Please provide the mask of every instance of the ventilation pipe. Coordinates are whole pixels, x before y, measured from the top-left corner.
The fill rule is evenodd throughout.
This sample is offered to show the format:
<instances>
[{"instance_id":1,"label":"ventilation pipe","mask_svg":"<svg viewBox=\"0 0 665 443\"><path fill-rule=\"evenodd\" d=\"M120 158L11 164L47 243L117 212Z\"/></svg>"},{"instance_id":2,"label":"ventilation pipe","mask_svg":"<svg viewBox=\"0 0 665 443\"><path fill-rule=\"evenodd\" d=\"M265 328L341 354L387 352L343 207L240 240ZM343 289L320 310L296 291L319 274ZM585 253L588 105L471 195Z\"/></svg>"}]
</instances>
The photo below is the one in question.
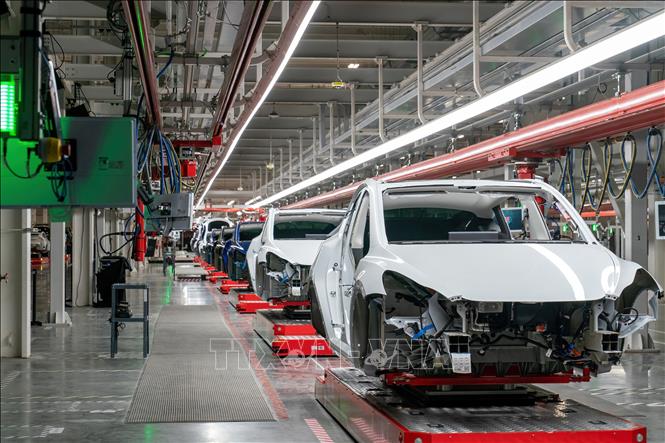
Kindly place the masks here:
<instances>
[{"instance_id":1,"label":"ventilation pipe","mask_svg":"<svg viewBox=\"0 0 665 443\"><path fill-rule=\"evenodd\" d=\"M263 185L262 180L263 177L262 168L259 168L258 171L258 190L260 191Z\"/></svg>"},{"instance_id":2,"label":"ventilation pipe","mask_svg":"<svg viewBox=\"0 0 665 443\"><path fill-rule=\"evenodd\" d=\"M384 128L384 108L383 85L383 69L384 57L377 57L376 61L378 65L378 94L379 128L379 135L382 142L386 142L386 138Z\"/></svg>"},{"instance_id":3,"label":"ventilation pipe","mask_svg":"<svg viewBox=\"0 0 665 443\"><path fill-rule=\"evenodd\" d=\"M292 161L293 163L292 152L292 139L288 139L289 167L289 175L288 179L289 183L289 186L293 186L293 181L292 177L293 173L293 166Z\"/></svg>"},{"instance_id":4,"label":"ventilation pipe","mask_svg":"<svg viewBox=\"0 0 665 443\"><path fill-rule=\"evenodd\" d=\"M283 180L282 180L284 168L283 161L283 148L279 148L280 165L279 170L280 168L279 181L279 188L281 192L283 189Z\"/></svg>"},{"instance_id":5,"label":"ventilation pipe","mask_svg":"<svg viewBox=\"0 0 665 443\"><path fill-rule=\"evenodd\" d=\"M299 134L299 177L301 181L304 180L303 169L303 131L304 130L300 129L298 130Z\"/></svg>"},{"instance_id":6,"label":"ventilation pipe","mask_svg":"<svg viewBox=\"0 0 665 443\"><path fill-rule=\"evenodd\" d=\"M485 94L480 84L480 59L481 55L480 38L479 1L472 1L472 22L473 26L472 30L473 44L473 82L474 88L478 96L481 97Z\"/></svg>"},{"instance_id":7,"label":"ventilation pipe","mask_svg":"<svg viewBox=\"0 0 665 443\"><path fill-rule=\"evenodd\" d=\"M355 110L355 84L351 83L349 86L350 92L350 104L351 108L350 113L350 120L351 142L351 148L353 156L357 155L356 146L356 133Z\"/></svg>"},{"instance_id":8,"label":"ventilation pipe","mask_svg":"<svg viewBox=\"0 0 665 443\"><path fill-rule=\"evenodd\" d=\"M316 134L317 130L317 119L316 117L312 117L313 130L312 135L312 159L313 169L314 175L318 174L316 157L317 158Z\"/></svg>"},{"instance_id":9,"label":"ventilation pipe","mask_svg":"<svg viewBox=\"0 0 665 443\"><path fill-rule=\"evenodd\" d=\"M574 41L572 29L572 12L573 6L570 1L564 0L563 3L563 29L564 39L567 46L571 53L575 52L580 49L580 46Z\"/></svg>"},{"instance_id":10,"label":"ventilation pipe","mask_svg":"<svg viewBox=\"0 0 665 443\"><path fill-rule=\"evenodd\" d=\"M423 74L423 41L422 37L423 31L423 24L417 22L414 27L417 34L417 116L422 125L426 123L423 108L424 85ZM475 7L477 2L473 2Z\"/></svg>"},{"instance_id":11,"label":"ventilation pipe","mask_svg":"<svg viewBox=\"0 0 665 443\"><path fill-rule=\"evenodd\" d=\"M334 136L334 102L328 102L329 114L329 159L332 166L336 165L335 164L334 159L334 143L335 145Z\"/></svg>"},{"instance_id":12,"label":"ventilation pipe","mask_svg":"<svg viewBox=\"0 0 665 443\"><path fill-rule=\"evenodd\" d=\"M324 143L325 138L324 133L325 128L324 119L324 111L323 104L319 104L318 106L319 114L319 135L318 139L319 143L319 149L322 151L324 147L323 143Z\"/></svg>"},{"instance_id":13,"label":"ventilation pipe","mask_svg":"<svg viewBox=\"0 0 665 443\"><path fill-rule=\"evenodd\" d=\"M573 13L573 4L568 0L563 0L563 28L564 40L570 52L573 53L582 48L575 41L573 35L572 27ZM577 72L578 81L584 80L584 72L582 71Z\"/></svg>"}]
</instances>

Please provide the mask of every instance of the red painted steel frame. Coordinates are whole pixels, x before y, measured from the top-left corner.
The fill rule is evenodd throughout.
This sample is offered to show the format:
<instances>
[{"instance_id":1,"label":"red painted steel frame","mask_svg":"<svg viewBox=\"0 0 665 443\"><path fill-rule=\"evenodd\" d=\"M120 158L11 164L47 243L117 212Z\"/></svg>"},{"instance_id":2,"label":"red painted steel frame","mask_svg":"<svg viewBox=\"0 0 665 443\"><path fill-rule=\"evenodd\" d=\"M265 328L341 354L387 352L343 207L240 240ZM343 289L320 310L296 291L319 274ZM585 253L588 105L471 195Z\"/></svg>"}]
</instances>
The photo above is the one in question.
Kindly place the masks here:
<instances>
[{"instance_id":1,"label":"red painted steel frame","mask_svg":"<svg viewBox=\"0 0 665 443\"><path fill-rule=\"evenodd\" d=\"M476 144L450 154L446 154L377 176L375 179L390 182L424 179L432 179L462 174L477 170L483 170L503 164L515 158L527 158L550 153L554 156L559 156L562 149L573 145L607 137L665 122L665 80L627 93L621 96L583 107ZM350 199L361 182L356 182L342 188L285 206L287 208L322 207L331 203Z\"/></svg>"}]
</instances>

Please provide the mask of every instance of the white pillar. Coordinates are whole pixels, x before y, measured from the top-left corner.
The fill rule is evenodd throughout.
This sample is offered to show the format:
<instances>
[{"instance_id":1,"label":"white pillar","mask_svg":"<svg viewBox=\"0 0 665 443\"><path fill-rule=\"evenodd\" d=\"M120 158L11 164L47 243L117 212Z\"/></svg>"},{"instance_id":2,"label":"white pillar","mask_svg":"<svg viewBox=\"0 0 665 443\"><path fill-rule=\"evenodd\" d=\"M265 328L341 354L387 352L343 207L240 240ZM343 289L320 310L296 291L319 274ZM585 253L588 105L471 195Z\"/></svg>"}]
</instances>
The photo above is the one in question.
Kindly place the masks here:
<instances>
[{"instance_id":1,"label":"white pillar","mask_svg":"<svg viewBox=\"0 0 665 443\"><path fill-rule=\"evenodd\" d=\"M73 212L72 221L72 233L73 237L72 248L72 264L73 268L72 277L72 295L74 307L86 306L91 304L93 292L93 274L94 270L93 263L94 257L93 248L94 244L93 235L93 210L89 209L76 208Z\"/></svg>"},{"instance_id":2,"label":"white pillar","mask_svg":"<svg viewBox=\"0 0 665 443\"><path fill-rule=\"evenodd\" d=\"M29 358L31 353L30 343L31 337L31 298L32 294L30 252L31 209L0 210L0 272L4 279L0 283L0 357L16 357Z\"/></svg>"},{"instance_id":3,"label":"white pillar","mask_svg":"<svg viewBox=\"0 0 665 443\"><path fill-rule=\"evenodd\" d=\"M65 222L52 222L50 225L50 258L49 262L50 286L50 311L49 322L53 322L58 324L69 323L68 318L65 312Z\"/></svg>"}]
</instances>

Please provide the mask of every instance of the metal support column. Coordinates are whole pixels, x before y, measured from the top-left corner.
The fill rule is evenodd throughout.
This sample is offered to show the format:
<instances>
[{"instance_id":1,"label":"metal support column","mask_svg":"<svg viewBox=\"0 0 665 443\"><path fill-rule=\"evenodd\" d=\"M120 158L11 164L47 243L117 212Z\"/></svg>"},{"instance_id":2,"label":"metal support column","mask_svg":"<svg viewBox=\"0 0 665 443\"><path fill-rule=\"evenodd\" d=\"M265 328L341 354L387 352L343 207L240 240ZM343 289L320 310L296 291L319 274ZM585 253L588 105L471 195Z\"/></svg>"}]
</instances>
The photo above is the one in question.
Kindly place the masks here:
<instances>
[{"instance_id":1,"label":"metal support column","mask_svg":"<svg viewBox=\"0 0 665 443\"><path fill-rule=\"evenodd\" d=\"M384 84L383 75L383 71L384 57L377 57L376 60L378 67L378 113L379 135L382 142L386 142L386 137L384 127L384 105L383 82Z\"/></svg>"},{"instance_id":2,"label":"metal support column","mask_svg":"<svg viewBox=\"0 0 665 443\"><path fill-rule=\"evenodd\" d=\"M72 295L74 307L87 306L91 303L94 286L93 287L94 268L93 263L94 259L93 244L94 246L92 209L75 208L73 213L72 220L72 232L73 236L72 249Z\"/></svg>"},{"instance_id":3,"label":"metal support column","mask_svg":"<svg viewBox=\"0 0 665 443\"><path fill-rule=\"evenodd\" d=\"M50 222L50 262L49 266L50 282L50 314L48 320L50 323L63 324L71 323L65 309L65 222Z\"/></svg>"},{"instance_id":4,"label":"metal support column","mask_svg":"<svg viewBox=\"0 0 665 443\"><path fill-rule=\"evenodd\" d=\"M356 107L355 86L354 82L349 85L350 95L350 120L351 142L351 149L353 156L357 155L356 144L356 124L355 119Z\"/></svg>"},{"instance_id":5,"label":"metal support column","mask_svg":"<svg viewBox=\"0 0 665 443\"><path fill-rule=\"evenodd\" d=\"M648 266L648 241L647 224L648 202L647 198L638 199L629 189L626 193L624 201L625 207L624 214L625 252L625 259L636 262L647 270ZM647 130L641 130L633 133L637 144L637 154L635 159L631 158L632 150L630 146L626 147L626 162L634 161L632 176L637 189L643 189L646 183L648 170L648 160L645 146ZM653 344L650 338L647 325L642 329L628 338L627 345L632 351L653 349ZM628 92L647 85L648 81L646 72L632 72L625 75L625 91ZM641 312L647 312L647 300L638 299L634 307Z\"/></svg>"},{"instance_id":6,"label":"metal support column","mask_svg":"<svg viewBox=\"0 0 665 443\"><path fill-rule=\"evenodd\" d=\"M16 357L29 358L31 353L31 290L32 286L30 254L31 220L31 209L2 209L0 215L0 263L0 357Z\"/></svg>"}]
</instances>

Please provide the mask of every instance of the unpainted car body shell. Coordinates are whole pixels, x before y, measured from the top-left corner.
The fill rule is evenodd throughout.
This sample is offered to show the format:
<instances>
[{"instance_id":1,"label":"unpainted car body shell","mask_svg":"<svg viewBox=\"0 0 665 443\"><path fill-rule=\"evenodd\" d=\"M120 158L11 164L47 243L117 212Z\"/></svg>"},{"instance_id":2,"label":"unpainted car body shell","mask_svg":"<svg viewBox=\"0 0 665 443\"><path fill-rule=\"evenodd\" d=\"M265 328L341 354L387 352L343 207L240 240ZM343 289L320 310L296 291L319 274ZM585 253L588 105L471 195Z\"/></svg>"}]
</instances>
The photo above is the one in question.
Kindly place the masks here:
<instances>
[{"instance_id":1,"label":"unpainted car body shell","mask_svg":"<svg viewBox=\"0 0 665 443\"><path fill-rule=\"evenodd\" d=\"M336 348L348 355L350 339L349 321L353 291L358 291L365 295L386 295L382 276L387 271L396 272L424 287L429 288L452 300L520 302L526 303L587 301L618 298L636 279L638 271L643 278L652 279L662 294L662 289L640 265L619 258L600 244L572 205L552 186L536 180L494 181L468 180L445 180L395 183L382 183L369 179L354 195L350 209L361 194L367 193L369 198L370 245L367 254L354 266L344 259L344 248L348 248L345 235L353 215L352 208L336 234L322 243L311 270L311 278L314 285L326 335ZM510 192L515 191L544 191L556 197L572 215L587 243L503 243L389 244L384 227L383 192L389 189L417 186L445 186ZM649 302L649 313L641 323L654 320L657 314L656 297L652 296Z\"/></svg>"},{"instance_id":2,"label":"unpainted car body shell","mask_svg":"<svg viewBox=\"0 0 665 443\"><path fill-rule=\"evenodd\" d=\"M317 255L323 239L314 239L280 240L274 238L274 224L278 215L320 214L333 214L341 216L345 214L346 210L314 209L305 209L287 210L271 209L268 214L262 234L254 239L252 241L248 249L247 259L251 281L254 288L256 288L256 273L257 265L266 262L268 254L273 254L291 264L296 265L311 266Z\"/></svg>"}]
</instances>

